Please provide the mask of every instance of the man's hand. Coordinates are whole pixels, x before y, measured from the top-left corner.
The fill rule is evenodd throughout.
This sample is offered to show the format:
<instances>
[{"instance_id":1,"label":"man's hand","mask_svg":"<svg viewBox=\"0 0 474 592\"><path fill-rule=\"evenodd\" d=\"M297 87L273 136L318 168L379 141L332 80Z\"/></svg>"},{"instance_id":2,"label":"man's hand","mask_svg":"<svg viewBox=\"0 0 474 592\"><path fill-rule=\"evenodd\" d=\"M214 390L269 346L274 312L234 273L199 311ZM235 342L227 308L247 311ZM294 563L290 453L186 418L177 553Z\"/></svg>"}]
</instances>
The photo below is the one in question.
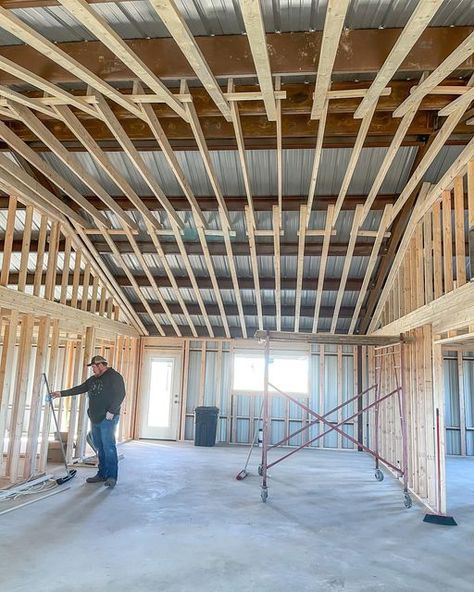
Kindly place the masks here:
<instances>
[{"instance_id":1,"label":"man's hand","mask_svg":"<svg viewBox=\"0 0 474 592\"><path fill-rule=\"evenodd\" d=\"M51 392L51 398L54 399L61 397L61 395L60 391L53 391L55 392Z\"/></svg>"},{"instance_id":2,"label":"man's hand","mask_svg":"<svg viewBox=\"0 0 474 592\"><path fill-rule=\"evenodd\" d=\"M106 419L110 421L113 420L114 416L114 414L108 411L106 413Z\"/></svg>"}]
</instances>

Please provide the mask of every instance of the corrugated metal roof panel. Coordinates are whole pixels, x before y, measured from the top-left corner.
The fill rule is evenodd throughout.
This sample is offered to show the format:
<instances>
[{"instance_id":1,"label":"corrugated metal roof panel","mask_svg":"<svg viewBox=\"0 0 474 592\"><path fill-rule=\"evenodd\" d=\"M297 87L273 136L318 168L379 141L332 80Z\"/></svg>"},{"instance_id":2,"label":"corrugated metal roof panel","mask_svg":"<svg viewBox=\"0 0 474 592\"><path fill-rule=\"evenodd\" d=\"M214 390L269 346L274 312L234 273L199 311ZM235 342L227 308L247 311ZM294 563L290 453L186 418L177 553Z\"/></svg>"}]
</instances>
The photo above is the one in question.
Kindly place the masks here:
<instances>
[{"instance_id":1,"label":"corrugated metal roof panel","mask_svg":"<svg viewBox=\"0 0 474 592\"><path fill-rule=\"evenodd\" d=\"M463 150L465 146L452 145L448 145L442 147L442 148L428 169L424 176L424 181L427 181L431 183L436 183L444 174Z\"/></svg>"},{"instance_id":2,"label":"corrugated metal roof panel","mask_svg":"<svg viewBox=\"0 0 474 592\"><path fill-rule=\"evenodd\" d=\"M244 31L241 13L236 0L178 0L177 5L194 36L240 34ZM153 37L168 37L169 33L150 4L144 0L123 3L107 2L92 5L94 11L103 16L119 35L125 39ZM328 0L281 0L275 2L268 0L261 4L266 32L291 32L323 29ZM417 0L405 0L401 3L390 0L352 0L344 25L350 29L404 27L417 5ZM61 6L39 8L14 9L14 13L40 33L54 41L78 41L95 38ZM430 26L457 26L474 24L474 6L470 0L446 0L431 21ZM17 39L4 32L0 37L0 44L18 43Z\"/></svg>"}]
</instances>

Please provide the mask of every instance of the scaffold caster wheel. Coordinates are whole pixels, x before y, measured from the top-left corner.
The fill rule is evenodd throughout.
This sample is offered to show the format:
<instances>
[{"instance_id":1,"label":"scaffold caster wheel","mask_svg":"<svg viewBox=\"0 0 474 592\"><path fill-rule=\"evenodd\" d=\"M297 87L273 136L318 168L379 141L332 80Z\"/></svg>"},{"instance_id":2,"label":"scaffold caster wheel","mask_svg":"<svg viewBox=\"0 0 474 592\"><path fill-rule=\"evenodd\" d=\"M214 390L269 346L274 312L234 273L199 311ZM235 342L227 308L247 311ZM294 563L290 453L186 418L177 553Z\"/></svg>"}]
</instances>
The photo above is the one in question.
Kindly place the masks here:
<instances>
[{"instance_id":1,"label":"scaffold caster wheel","mask_svg":"<svg viewBox=\"0 0 474 592\"><path fill-rule=\"evenodd\" d=\"M379 469L377 468L375 471L374 475L376 480L380 482L383 481L384 477L384 473Z\"/></svg>"},{"instance_id":2,"label":"scaffold caster wheel","mask_svg":"<svg viewBox=\"0 0 474 592\"><path fill-rule=\"evenodd\" d=\"M266 488L262 488L261 491L261 499L263 503L266 503L268 496L268 489Z\"/></svg>"},{"instance_id":3,"label":"scaffold caster wheel","mask_svg":"<svg viewBox=\"0 0 474 592\"><path fill-rule=\"evenodd\" d=\"M404 505L407 509L412 507L413 503L411 498L409 494L405 492L404 497Z\"/></svg>"},{"instance_id":4,"label":"scaffold caster wheel","mask_svg":"<svg viewBox=\"0 0 474 592\"><path fill-rule=\"evenodd\" d=\"M258 474L259 476L263 476L263 469L262 465L259 465L258 468Z\"/></svg>"}]
</instances>

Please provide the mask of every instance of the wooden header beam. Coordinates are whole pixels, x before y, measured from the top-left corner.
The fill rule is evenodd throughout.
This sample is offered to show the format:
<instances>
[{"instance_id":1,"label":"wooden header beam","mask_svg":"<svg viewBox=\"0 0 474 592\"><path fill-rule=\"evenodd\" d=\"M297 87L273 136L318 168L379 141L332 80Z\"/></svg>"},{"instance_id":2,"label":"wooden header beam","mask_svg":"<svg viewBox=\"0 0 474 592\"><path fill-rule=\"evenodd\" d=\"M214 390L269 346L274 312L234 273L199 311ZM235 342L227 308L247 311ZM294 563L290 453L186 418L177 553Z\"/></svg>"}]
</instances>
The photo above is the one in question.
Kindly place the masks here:
<instances>
[{"instance_id":1,"label":"wooden header beam","mask_svg":"<svg viewBox=\"0 0 474 592\"><path fill-rule=\"evenodd\" d=\"M36 315L48 315L55 319L59 319L60 323L63 324L72 331L83 331L84 327L93 326L97 329L108 334L138 337L139 333L132 326L99 316L36 296L31 295L0 286L0 307L16 310L22 313L29 314L34 310Z\"/></svg>"},{"instance_id":2,"label":"wooden header beam","mask_svg":"<svg viewBox=\"0 0 474 592\"><path fill-rule=\"evenodd\" d=\"M392 334L380 336L373 335L338 335L327 333L298 333L270 331L262 331L260 330L255 333L256 340L264 340L268 337L272 341L279 341L320 344L349 345L367 345L380 346L396 344L403 341L401 336Z\"/></svg>"}]
</instances>

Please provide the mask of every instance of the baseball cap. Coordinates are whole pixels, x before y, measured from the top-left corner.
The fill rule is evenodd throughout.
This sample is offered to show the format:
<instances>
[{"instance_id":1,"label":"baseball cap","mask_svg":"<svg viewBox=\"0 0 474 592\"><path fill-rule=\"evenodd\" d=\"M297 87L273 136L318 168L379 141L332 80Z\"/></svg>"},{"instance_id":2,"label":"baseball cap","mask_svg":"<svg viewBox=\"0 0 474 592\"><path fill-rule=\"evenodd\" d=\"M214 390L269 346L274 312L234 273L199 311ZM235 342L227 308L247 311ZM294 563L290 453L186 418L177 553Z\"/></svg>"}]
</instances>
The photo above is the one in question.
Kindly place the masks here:
<instances>
[{"instance_id":1,"label":"baseball cap","mask_svg":"<svg viewBox=\"0 0 474 592\"><path fill-rule=\"evenodd\" d=\"M89 367L95 364L101 363L106 364L108 363L106 359L103 357L99 355L97 355L92 357L90 364L86 365Z\"/></svg>"}]
</instances>

